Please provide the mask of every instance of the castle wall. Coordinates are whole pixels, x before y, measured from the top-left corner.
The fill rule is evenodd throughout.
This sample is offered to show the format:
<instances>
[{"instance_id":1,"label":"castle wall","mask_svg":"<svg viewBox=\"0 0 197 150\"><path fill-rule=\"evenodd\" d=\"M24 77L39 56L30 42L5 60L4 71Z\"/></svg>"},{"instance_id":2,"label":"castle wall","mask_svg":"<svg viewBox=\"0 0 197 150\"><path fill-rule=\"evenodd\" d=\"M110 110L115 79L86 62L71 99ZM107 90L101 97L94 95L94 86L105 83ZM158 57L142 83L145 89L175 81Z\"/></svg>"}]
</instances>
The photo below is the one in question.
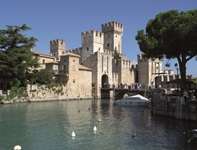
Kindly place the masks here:
<instances>
[{"instance_id":1,"label":"castle wall","mask_svg":"<svg viewBox=\"0 0 197 150\"><path fill-rule=\"evenodd\" d=\"M92 80L91 82L93 86L94 84L94 90L91 91L93 91L92 95L95 97L99 97L98 96L100 92L99 91L99 86L100 86L98 82L99 82L99 78L98 80L99 75L97 74L98 70L98 65L97 60L98 62L97 53L96 53L91 55L84 61L83 61L82 65L86 66L87 67L92 69Z\"/></svg>"},{"instance_id":2,"label":"castle wall","mask_svg":"<svg viewBox=\"0 0 197 150\"><path fill-rule=\"evenodd\" d=\"M92 94L99 98L101 97L100 88L102 88L102 77L103 75L107 75L108 76L108 80L109 84L112 84L112 67L111 63L112 61L112 57L111 53L108 52L110 51L106 51L106 53L102 53L98 52L89 56L82 64L87 67L92 69L92 83L94 84L95 88L95 92Z\"/></svg>"},{"instance_id":3,"label":"castle wall","mask_svg":"<svg viewBox=\"0 0 197 150\"><path fill-rule=\"evenodd\" d=\"M119 83L130 85L133 83L134 83L134 72L131 67L132 67L132 65L131 61L125 60L119 60L119 65L120 63L119 68L119 78L120 76L119 81Z\"/></svg>"},{"instance_id":4,"label":"castle wall","mask_svg":"<svg viewBox=\"0 0 197 150\"><path fill-rule=\"evenodd\" d=\"M127 60L125 60L119 59L118 61L114 60L112 61L112 65L113 71L112 78L113 82L116 86L121 83L125 85L125 84L130 85L135 82L135 76L133 68L132 70L132 65L131 61Z\"/></svg>"}]
</instances>

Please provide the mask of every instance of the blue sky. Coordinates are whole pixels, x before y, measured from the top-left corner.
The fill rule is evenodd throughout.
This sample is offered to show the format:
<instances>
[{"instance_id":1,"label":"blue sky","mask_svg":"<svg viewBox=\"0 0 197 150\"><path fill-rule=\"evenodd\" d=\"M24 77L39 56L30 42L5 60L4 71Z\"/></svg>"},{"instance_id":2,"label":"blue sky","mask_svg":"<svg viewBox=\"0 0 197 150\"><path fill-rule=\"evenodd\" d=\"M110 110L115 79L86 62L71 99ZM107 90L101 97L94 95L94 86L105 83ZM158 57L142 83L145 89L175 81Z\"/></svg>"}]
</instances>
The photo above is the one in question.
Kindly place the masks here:
<instances>
[{"instance_id":1,"label":"blue sky","mask_svg":"<svg viewBox=\"0 0 197 150\"><path fill-rule=\"evenodd\" d=\"M101 24L113 21L116 21L124 25L124 30L122 42L123 42L123 53L127 55L127 59L135 63L137 59L137 54L141 53L135 37L138 31L136 30L145 29L147 22L151 19L155 17L158 13L173 9L184 11L197 8L197 0L96 0L27 0L1 0L0 19L0 28L4 30L6 25L16 25L20 26L25 23L27 26L32 27L30 31L23 33L29 36L33 36L38 39L38 41L34 50L47 54L49 54L49 41L55 39L62 39L66 40L66 50L81 47L81 32L92 30L96 30L101 31ZM195 77L197 77L197 63L194 59L187 63L187 74L191 74ZM174 65L175 61L171 61L171 69L175 70Z\"/></svg>"}]
</instances>

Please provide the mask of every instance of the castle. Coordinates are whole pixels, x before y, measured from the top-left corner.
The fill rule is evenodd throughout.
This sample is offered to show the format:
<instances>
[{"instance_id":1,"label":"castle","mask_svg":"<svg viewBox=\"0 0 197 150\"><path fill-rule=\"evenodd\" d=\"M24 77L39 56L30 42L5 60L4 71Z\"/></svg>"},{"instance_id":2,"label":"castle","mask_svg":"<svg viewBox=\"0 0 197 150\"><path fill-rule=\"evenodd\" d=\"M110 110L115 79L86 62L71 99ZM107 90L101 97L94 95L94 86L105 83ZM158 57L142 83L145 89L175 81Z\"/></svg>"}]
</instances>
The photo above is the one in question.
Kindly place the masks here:
<instances>
[{"instance_id":1,"label":"castle","mask_svg":"<svg viewBox=\"0 0 197 150\"><path fill-rule=\"evenodd\" d=\"M70 98L79 97L84 98L93 97L97 98L101 98L101 88L112 87L112 85L118 86L119 84L126 85L131 85L137 82L144 86L144 87L153 85L161 83L164 78L170 80L167 76L171 76L174 72L166 73L164 75L162 68L162 60L157 59L153 60L144 58L142 54L138 55L138 65L133 65L131 61L127 59L126 55L122 54L122 46L123 24L114 21L106 23L101 26L101 31L92 30L81 33L81 42L82 46L71 50L66 50L66 41L59 39L50 41L50 55L48 55L33 51L32 52L39 57L39 61L42 69L46 69L50 71L54 76L57 82L63 84L64 86L65 95ZM159 76L159 80L155 78Z\"/></svg>"}]
</instances>

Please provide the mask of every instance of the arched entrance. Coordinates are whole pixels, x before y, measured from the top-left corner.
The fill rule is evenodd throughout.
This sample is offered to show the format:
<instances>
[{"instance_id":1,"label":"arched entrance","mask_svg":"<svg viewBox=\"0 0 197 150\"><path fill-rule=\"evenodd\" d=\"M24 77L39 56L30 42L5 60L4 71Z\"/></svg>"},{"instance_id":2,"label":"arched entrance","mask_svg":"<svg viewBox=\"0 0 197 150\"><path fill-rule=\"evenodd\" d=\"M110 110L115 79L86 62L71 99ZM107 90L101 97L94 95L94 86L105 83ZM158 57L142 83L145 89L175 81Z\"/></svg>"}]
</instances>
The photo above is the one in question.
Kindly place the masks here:
<instances>
[{"instance_id":1,"label":"arched entrance","mask_svg":"<svg viewBox=\"0 0 197 150\"><path fill-rule=\"evenodd\" d=\"M105 73L102 77L101 83L102 81L101 85L102 83L102 88L108 88L109 86L109 84L108 77Z\"/></svg>"},{"instance_id":2,"label":"arched entrance","mask_svg":"<svg viewBox=\"0 0 197 150\"><path fill-rule=\"evenodd\" d=\"M156 78L155 76L155 88L158 88L161 84L161 76L157 76Z\"/></svg>"}]
</instances>

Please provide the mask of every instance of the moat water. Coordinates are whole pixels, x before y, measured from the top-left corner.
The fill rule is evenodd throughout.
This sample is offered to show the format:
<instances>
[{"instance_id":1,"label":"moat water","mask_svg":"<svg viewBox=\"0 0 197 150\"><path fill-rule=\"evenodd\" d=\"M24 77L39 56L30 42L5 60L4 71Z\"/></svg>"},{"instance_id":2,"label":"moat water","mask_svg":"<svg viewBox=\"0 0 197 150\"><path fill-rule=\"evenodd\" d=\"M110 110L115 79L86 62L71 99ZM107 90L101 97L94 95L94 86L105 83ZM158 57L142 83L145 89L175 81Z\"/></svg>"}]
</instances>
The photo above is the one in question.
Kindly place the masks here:
<instances>
[{"instance_id":1,"label":"moat water","mask_svg":"<svg viewBox=\"0 0 197 150\"><path fill-rule=\"evenodd\" d=\"M34 103L22 103L11 105L0 105L0 150L12 150L15 145L20 145L23 150L101 150L177 150L187 150L196 149L196 145L187 145L182 133L187 130L192 129L197 127L196 122L187 122L159 116L152 116L150 108L145 107L123 106L113 105L113 101L109 100L76 100L74 101L40 102ZM71 135L74 130L76 137L73 139ZM97 129L97 132L92 131L95 125ZM133 138L131 135L137 135ZM100 117L101 121L97 122Z\"/></svg>"}]
</instances>

